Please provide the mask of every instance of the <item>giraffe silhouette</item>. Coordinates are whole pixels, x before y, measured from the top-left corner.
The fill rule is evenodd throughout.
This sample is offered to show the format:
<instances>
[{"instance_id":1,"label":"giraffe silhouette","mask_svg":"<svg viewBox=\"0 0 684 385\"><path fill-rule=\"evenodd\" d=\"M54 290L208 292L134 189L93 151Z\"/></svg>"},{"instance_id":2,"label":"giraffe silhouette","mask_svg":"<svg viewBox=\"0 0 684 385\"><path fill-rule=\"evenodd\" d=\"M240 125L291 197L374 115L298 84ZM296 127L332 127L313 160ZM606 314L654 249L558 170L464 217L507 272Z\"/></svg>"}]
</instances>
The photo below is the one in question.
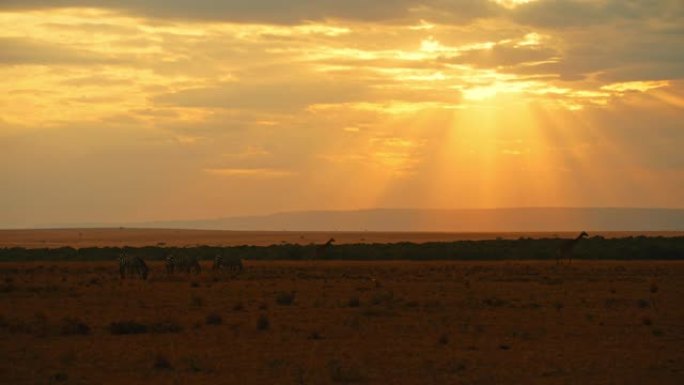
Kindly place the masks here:
<instances>
[{"instance_id":1,"label":"giraffe silhouette","mask_svg":"<svg viewBox=\"0 0 684 385\"><path fill-rule=\"evenodd\" d=\"M576 238L572 239L565 240L559 247L557 251L557 256L556 260L557 264L561 263L563 259L567 259L570 264L572 260L572 254L574 249L579 241L584 237L588 237L588 233L582 231Z\"/></svg>"},{"instance_id":2,"label":"giraffe silhouette","mask_svg":"<svg viewBox=\"0 0 684 385\"><path fill-rule=\"evenodd\" d=\"M314 251L314 259L318 259L325 256L327 253L329 249L335 241L335 239L334 238L330 238L325 244L317 245L315 246Z\"/></svg>"}]
</instances>

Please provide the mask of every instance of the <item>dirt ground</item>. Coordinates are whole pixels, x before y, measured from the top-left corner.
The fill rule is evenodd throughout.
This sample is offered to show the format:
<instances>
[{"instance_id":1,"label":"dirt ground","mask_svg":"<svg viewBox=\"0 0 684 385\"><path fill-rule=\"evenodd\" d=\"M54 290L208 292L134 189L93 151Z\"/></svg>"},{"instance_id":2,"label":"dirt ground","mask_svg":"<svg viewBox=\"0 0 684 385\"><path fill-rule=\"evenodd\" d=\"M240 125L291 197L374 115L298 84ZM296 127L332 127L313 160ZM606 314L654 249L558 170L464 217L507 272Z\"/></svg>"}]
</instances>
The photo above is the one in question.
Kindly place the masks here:
<instances>
[{"instance_id":1,"label":"dirt ground","mask_svg":"<svg viewBox=\"0 0 684 385\"><path fill-rule=\"evenodd\" d=\"M163 246L183 247L200 245L219 246L253 245L262 246L285 243L296 244L324 243L333 236L337 244L353 243L444 242L465 240L516 239L523 237L540 238L549 237L571 238L576 236L578 232L547 232L473 233L421 232L330 232L242 231L206 230L102 228L91 229L40 229L18 230L0 230L0 247L52 248L67 246L78 248L82 247ZM591 236L599 235L609 238L644 235L651 236L684 236L684 231L678 232L590 232Z\"/></svg>"},{"instance_id":2,"label":"dirt ground","mask_svg":"<svg viewBox=\"0 0 684 385\"><path fill-rule=\"evenodd\" d=\"M246 262L242 274L213 274L206 265L199 276L165 276L161 264L152 264L149 280L119 279L117 263L0 263L0 384L333 384L348 383L377 384L682 384L684 375L684 262L581 262L565 267L546 262Z\"/></svg>"}]
</instances>

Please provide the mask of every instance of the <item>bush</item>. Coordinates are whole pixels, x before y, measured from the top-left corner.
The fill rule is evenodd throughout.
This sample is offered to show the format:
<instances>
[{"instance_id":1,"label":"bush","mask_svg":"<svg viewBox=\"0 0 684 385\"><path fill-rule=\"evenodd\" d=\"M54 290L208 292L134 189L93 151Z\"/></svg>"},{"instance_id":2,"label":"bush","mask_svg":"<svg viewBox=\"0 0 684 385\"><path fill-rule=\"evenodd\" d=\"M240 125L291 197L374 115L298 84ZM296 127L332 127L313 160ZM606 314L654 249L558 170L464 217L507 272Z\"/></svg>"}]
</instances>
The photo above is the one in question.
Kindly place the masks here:
<instances>
[{"instance_id":1,"label":"bush","mask_svg":"<svg viewBox=\"0 0 684 385\"><path fill-rule=\"evenodd\" d=\"M164 356L160 354L156 354L158 355L156 356L153 364L153 368L159 370L171 370L174 368L173 367L168 359Z\"/></svg>"},{"instance_id":2,"label":"bush","mask_svg":"<svg viewBox=\"0 0 684 385\"><path fill-rule=\"evenodd\" d=\"M133 321L122 321L111 323L109 327L110 333L116 335L139 334L147 333L148 329L147 325L143 324Z\"/></svg>"},{"instance_id":3,"label":"bush","mask_svg":"<svg viewBox=\"0 0 684 385\"><path fill-rule=\"evenodd\" d=\"M176 323L172 321L165 321L152 324L149 327L150 332L163 334L166 333L178 333L183 330L182 326L181 326Z\"/></svg>"},{"instance_id":4,"label":"bush","mask_svg":"<svg viewBox=\"0 0 684 385\"><path fill-rule=\"evenodd\" d=\"M191 301L191 306L196 307L202 307L204 304L204 302L202 298L198 296L192 296Z\"/></svg>"},{"instance_id":5,"label":"bush","mask_svg":"<svg viewBox=\"0 0 684 385\"><path fill-rule=\"evenodd\" d=\"M222 322L222 318L219 314L215 313L208 314L205 320L207 325L220 325Z\"/></svg>"},{"instance_id":6,"label":"bush","mask_svg":"<svg viewBox=\"0 0 684 385\"><path fill-rule=\"evenodd\" d=\"M328 367L330 372L330 377L333 382L347 383L362 382L367 382L367 377L359 368L355 367L342 365L338 360L332 360L328 363Z\"/></svg>"},{"instance_id":7,"label":"bush","mask_svg":"<svg viewBox=\"0 0 684 385\"><path fill-rule=\"evenodd\" d=\"M321 340L322 338L322 337L318 331L314 331L310 333L308 338L312 340Z\"/></svg>"},{"instance_id":8,"label":"bush","mask_svg":"<svg viewBox=\"0 0 684 385\"><path fill-rule=\"evenodd\" d=\"M395 300L394 292L392 291L383 291L376 293L371 300L372 305L388 304L392 304Z\"/></svg>"},{"instance_id":9,"label":"bush","mask_svg":"<svg viewBox=\"0 0 684 385\"><path fill-rule=\"evenodd\" d=\"M51 376L49 380L50 383L63 382L69 381L68 380L68 376L67 374L62 372L58 372Z\"/></svg>"},{"instance_id":10,"label":"bush","mask_svg":"<svg viewBox=\"0 0 684 385\"><path fill-rule=\"evenodd\" d=\"M268 330L270 327L270 322L268 318L265 314L261 314L257 321L257 330L262 331Z\"/></svg>"},{"instance_id":11,"label":"bush","mask_svg":"<svg viewBox=\"0 0 684 385\"><path fill-rule=\"evenodd\" d=\"M61 330L61 335L88 335L90 332L90 327L86 324L78 319L72 318L66 318L62 321Z\"/></svg>"},{"instance_id":12,"label":"bush","mask_svg":"<svg viewBox=\"0 0 684 385\"><path fill-rule=\"evenodd\" d=\"M293 292L281 292L277 294L276 299L276 303L280 305L289 305L293 304L295 297L295 293Z\"/></svg>"},{"instance_id":13,"label":"bush","mask_svg":"<svg viewBox=\"0 0 684 385\"><path fill-rule=\"evenodd\" d=\"M110 333L116 335L136 334L153 333L157 333L161 334L168 333L177 333L183 331L183 327L172 321L167 321L159 322L148 325L134 321L121 321L111 323L109 327Z\"/></svg>"}]
</instances>

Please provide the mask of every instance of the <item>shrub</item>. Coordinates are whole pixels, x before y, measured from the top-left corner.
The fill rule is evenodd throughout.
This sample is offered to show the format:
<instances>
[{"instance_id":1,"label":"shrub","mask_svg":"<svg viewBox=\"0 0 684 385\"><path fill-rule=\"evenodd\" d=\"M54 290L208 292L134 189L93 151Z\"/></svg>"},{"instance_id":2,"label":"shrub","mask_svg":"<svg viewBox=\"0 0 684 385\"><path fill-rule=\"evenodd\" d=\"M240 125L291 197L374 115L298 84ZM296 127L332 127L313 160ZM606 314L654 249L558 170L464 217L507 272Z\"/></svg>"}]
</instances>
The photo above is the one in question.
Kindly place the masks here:
<instances>
[{"instance_id":1,"label":"shrub","mask_svg":"<svg viewBox=\"0 0 684 385\"><path fill-rule=\"evenodd\" d=\"M367 381L367 378L363 372L359 368L355 367L342 365L338 360L332 360L328 363L328 367L330 372L330 377L333 382L346 383L363 382Z\"/></svg>"},{"instance_id":2,"label":"shrub","mask_svg":"<svg viewBox=\"0 0 684 385\"><path fill-rule=\"evenodd\" d=\"M168 359L164 356L160 354L156 354L158 355L156 356L153 364L153 368L159 370L171 370L174 368L173 367Z\"/></svg>"},{"instance_id":3,"label":"shrub","mask_svg":"<svg viewBox=\"0 0 684 385\"><path fill-rule=\"evenodd\" d=\"M262 331L268 330L270 327L270 322L268 318L265 314L261 314L257 321L257 330Z\"/></svg>"},{"instance_id":4,"label":"shrub","mask_svg":"<svg viewBox=\"0 0 684 385\"><path fill-rule=\"evenodd\" d=\"M206 324L211 325L220 325L222 322L222 318L219 314L215 313L210 313L212 314L207 315L205 320Z\"/></svg>"},{"instance_id":5,"label":"shrub","mask_svg":"<svg viewBox=\"0 0 684 385\"><path fill-rule=\"evenodd\" d=\"M150 332L163 334L164 333L178 333L182 331L183 327L172 321L165 321L152 324L149 327Z\"/></svg>"},{"instance_id":6,"label":"shrub","mask_svg":"<svg viewBox=\"0 0 684 385\"><path fill-rule=\"evenodd\" d=\"M490 297L482 300L482 303L487 306L492 307L499 307L507 305L508 303L507 301L499 298L494 297Z\"/></svg>"},{"instance_id":7,"label":"shrub","mask_svg":"<svg viewBox=\"0 0 684 385\"><path fill-rule=\"evenodd\" d=\"M60 382L64 382L68 381L68 376L67 374L62 372L59 372L52 375L49 380L50 383Z\"/></svg>"},{"instance_id":8,"label":"shrub","mask_svg":"<svg viewBox=\"0 0 684 385\"><path fill-rule=\"evenodd\" d=\"M62 321L61 330L61 335L88 335L90 332L90 327L86 324L78 319L72 318L66 318Z\"/></svg>"},{"instance_id":9,"label":"shrub","mask_svg":"<svg viewBox=\"0 0 684 385\"><path fill-rule=\"evenodd\" d=\"M650 292L653 294L657 293L659 289L657 284L654 282L652 282L650 286Z\"/></svg>"},{"instance_id":10,"label":"shrub","mask_svg":"<svg viewBox=\"0 0 684 385\"><path fill-rule=\"evenodd\" d=\"M199 359L193 356L188 356L190 357L185 357L183 360L187 366L189 370L196 373L202 371L202 365L200 365Z\"/></svg>"},{"instance_id":11,"label":"shrub","mask_svg":"<svg viewBox=\"0 0 684 385\"><path fill-rule=\"evenodd\" d=\"M202 307L204 304L204 302L202 298L198 296L192 296L191 301L191 306L196 307Z\"/></svg>"},{"instance_id":12,"label":"shrub","mask_svg":"<svg viewBox=\"0 0 684 385\"><path fill-rule=\"evenodd\" d=\"M318 331L314 331L310 333L308 338L314 340L321 340L322 338L322 337Z\"/></svg>"},{"instance_id":13,"label":"shrub","mask_svg":"<svg viewBox=\"0 0 684 385\"><path fill-rule=\"evenodd\" d=\"M138 334L147 333L148 329L147 325L143 324L133 321L122 321L118 322L114 322L110 324L109 329L111 334L117 335Z\"/></svg>"},{"instance_id":14,"label":"shrub","mask_svg":"<svg viewBox=\"0 0 684 385\"><path fill-rule=\"evenodd\" d=\"M280 305L289 305L293 304L295 297L295 293L293 292L281 292L277 294L276 299L276 303Z\"/></svg>"},{"instance_id":15,"label":"shrub","mask_svg":"<svg viewBox=\"0 0 684 385\"><path fill-rule=\"evenodd\" d=\"M374 305L379 305L384 303L389 304L390 304L395 301L394 292L392 291L384 291L375 294L370 302Z\"/></svg>"}]
</instances>

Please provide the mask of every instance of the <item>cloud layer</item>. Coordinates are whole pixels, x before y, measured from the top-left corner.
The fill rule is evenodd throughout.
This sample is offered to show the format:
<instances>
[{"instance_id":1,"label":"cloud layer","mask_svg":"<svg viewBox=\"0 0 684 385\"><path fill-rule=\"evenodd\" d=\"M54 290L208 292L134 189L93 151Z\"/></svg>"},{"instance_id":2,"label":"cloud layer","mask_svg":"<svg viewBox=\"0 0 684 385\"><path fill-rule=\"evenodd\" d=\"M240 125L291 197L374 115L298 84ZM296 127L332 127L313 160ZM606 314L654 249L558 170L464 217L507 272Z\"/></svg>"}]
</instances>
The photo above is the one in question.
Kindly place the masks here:
<instances>
[{"instance_id":1,"label":"cloud layer","mask_svg":"<svg viewBox=\"0 0 684 385\"><path fill-rule=\"evenodd\" d=\"M338 209L372 207L614 206L684 206L684 157L679 149L684 143L684 5L681 1L555 0L517 1L460 0L332 1L117 1L8 1L0 2L0 74L7 80L0 85L0 149L3 155L0 177L9 182L0 195L1 226L72 221L98 222L212 217L301 209Z\"/></svg>"}]
</instances>

